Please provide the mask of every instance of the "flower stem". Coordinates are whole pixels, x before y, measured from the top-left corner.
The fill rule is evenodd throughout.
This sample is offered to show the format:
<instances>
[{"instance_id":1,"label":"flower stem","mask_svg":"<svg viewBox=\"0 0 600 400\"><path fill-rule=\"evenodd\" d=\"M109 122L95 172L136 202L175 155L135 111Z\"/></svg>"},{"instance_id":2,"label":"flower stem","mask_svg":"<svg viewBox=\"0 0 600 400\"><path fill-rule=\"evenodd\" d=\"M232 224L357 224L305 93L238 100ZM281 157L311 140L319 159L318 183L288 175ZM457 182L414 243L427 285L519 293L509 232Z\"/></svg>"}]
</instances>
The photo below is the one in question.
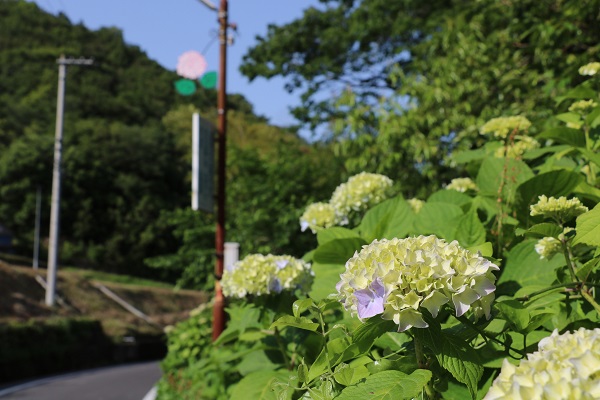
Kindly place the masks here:
<instances>
[{"instance_id":1,"label":"flower stem","mask_svg":"<svg viewBox=\"0 0 600 400\"><path fill-rule=\"evenodd\" d=\"M413 336L415 351L416 358L418 367L421 369L430 369L425 355L423 345L419 339L416 335ZM435 390L433 387L433 378L428 381L428 382L425 386L425 398L432 400L437 398Z\"/></svg>"}]
</instances>

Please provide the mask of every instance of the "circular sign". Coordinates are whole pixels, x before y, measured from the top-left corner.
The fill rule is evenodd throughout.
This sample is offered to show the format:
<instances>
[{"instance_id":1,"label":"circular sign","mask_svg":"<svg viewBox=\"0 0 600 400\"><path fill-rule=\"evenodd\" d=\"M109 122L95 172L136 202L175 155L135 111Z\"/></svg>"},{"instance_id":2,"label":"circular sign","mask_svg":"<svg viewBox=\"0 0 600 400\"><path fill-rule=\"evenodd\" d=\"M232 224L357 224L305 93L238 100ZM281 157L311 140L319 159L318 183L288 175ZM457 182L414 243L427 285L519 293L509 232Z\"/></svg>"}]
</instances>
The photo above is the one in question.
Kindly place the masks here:
<instances>
[{"instance_id":1,"label":"circular sign","mask_svg":"<svg viewBox=\"0 0 600 400\"><path fill-rule=\"evenodd\" d=\"M181 55L178 59L177 70L177 74L185 78L192 79L198 79L206 71L207 65L205 58L197 51L188 51Z\"/></svg>"}]
</instances>

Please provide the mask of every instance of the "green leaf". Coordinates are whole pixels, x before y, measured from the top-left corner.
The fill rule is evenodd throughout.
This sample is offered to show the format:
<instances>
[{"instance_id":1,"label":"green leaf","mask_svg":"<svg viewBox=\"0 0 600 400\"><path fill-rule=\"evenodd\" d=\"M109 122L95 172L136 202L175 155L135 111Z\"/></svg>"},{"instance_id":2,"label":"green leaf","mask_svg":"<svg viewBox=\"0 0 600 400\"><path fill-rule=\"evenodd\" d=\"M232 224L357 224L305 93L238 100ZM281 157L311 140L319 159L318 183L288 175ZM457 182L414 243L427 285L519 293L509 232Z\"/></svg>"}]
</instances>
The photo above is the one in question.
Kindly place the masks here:
<instances>
[{"instance_id":1,"label":"green leaf","mask_svg":"<svg viewBox=\"0 0 600 400\"><path fill-rule=\"evenodd\" d=\"M593 246L600 246L600 204L597 204L593 209L577 217L576 224L576 234L572 244L587 244Z\"/></svg>"},{"instance_id":2,"label":"green leaf","mask_svg":"<svg viewBox=\"0 0 600 400\"><path fill-rule=\"evenodd\" d=\"M319 328L319 324L314 322L310 319L305 317L297 317L286 315L281 317L273 323L270 327L270 329L279 328L284 328L289 326L305 330L315 331Z\"/></svg>"},{"instance_id":3,"label":"green leaf","mask_svg":"<svg viewBox=\"0 0 600 400\"><path fill-rule=\"evenodd\" d=\"M560 143L567 144L576 147L585 147L586 145L585 134L580 130L571 128L563 127L558 127L556 128L552 128L541 133L538 138L546 139L550 139Z\"/></svg>"},{"instance_id":4,"label":"green leaf","mask_svg":"<svg viewBox=\"0 0 600 400\"><path fill-rule=\"evenodd\" d=\"M333 376L336 381L340 384L345 386L349 386L354 384L364 378L368 377L370 374L369 370L364 365L360 365L356 367L351 367L347 365L343 365L342 367L337 369Z\"/></svg>"},{"instance_id":5,"label":"green leaf","mask_svg":"<svg viewBox=\"0 0 600 400\"><path fill-rule=\"evenodd\" d=\"M434 234L445 239L449 239L453 237L456 230L455 219L463 215L462 209L457 205L445 203L431 203L427 202L423 206L420 211L416 216L415 221L415 233L420 234Z\"/></svg>"},{"instance_id":6,"label":"green leaf","mask_svg":"<svg viewBox=\"0 0 600 400\"><path fill-rule=\"evenodd\" d=\"M547 237L551 237L558 238L558 235L562 233L563 229L559 226L553 223L542 223L531 226L532 227L525 231L524 235L528 237L540 238Z\"/></svg>"},{"instance_id":7,"label":"green leaf","mask_svg":"<svg viewBox=\"0 0 600 400\"><path fill-rule=\"evenodd\" d=\"M459 192L455 190L448 190L442 189L432 194L427 200L428 203L438 202L454 204L460 207L464 205L468 204L473 200L471 197L464 193Z\"/></svg>"},{"instance_id":8,"label":"green leaf","mask_svg":"<svg viewBox=\"0 0 600 400\"><path fill-rule=\"evenodd\" d=\"M309 296L316 301L323 299L331 294L336 293L336 285L340 280L340 274L345 271L345 266L342 264L324 264L314 263L312 267L315 277Z\"/></svg>"},{"instance_id":9,"label":"green leaf","mask_svg":"<svg viewBox=\"0 0 600 400\"><path fill-rule=\"evenodd\" d=\"M274 400L280 400L271 386L277 382L287 382L289 377L288 372L282 371L257 371L246 376L233 386L230 397L232 399Z\"/></svg>"},{"instance_id":10,"label":"green leaf","mask_svg":"<svg viewBox=\"0 0 600 400\"><path fill-rule=\"evenodd\" d=\"M369 376L365 381L353 386L349 386L343 390L336 400L393 400L410 399L419 395L432 377L432 371L420 369L409 375L403 373L399 371L384 371L374 375Z\"/></svg>"},{"instance_id":11,"label":"green leaf","mask_svg":"<svg viewBox=\"0 0 600 400\"><path fill-rule=\"evenodd\" d=\"M491 242L486 242L479 245L467 247L466 249L470 251L475 253L478 252L484 257L492 257L493 255L493 247Z\"/></svg>"},{"instance_id":12,"label":"green leaf","mask_svg":"<svg viewBox=\"0 0 600 400\"><path fill-rule=\"evenodd\" d=\"M254 351L246 355L242 360L236 367L236 368L243 377L251 373L258 371L269 370L273 370L278 369L281 365L273 363L267 355L265 351L262 350L258 351Z\"/></svg>"},{"instance_id":13,"label":"green leaf","mask_svg":"<svg viewBox=\"0 0 600 400\"><path fill-rule=\"evenodd\" d=\"M483 225L479 219L475 209L471 209L468 213L461 217L458 221L455 239L464 247L470 247L479 245L484 243L486 239L486 231Z\"/></svg>"},{"instance_id":14,"label":"green leaf","mask_svg":"<svg viewBox=\"0 0 600 400\"><path fill-rule=\"evenodd\" d=\"M357 229L360 233L361 237L369 243L376 239L380 239L385 238L390 239L396 237L402 238L406 236L411 232L414 215L410 206L402 197L399 196L392 199L387 200L371 209L366 213Z\"/></svg>"},{"instance_id":15,"label":"green leaf","mask_svg":"<svg viewBox=\"0 0 600 400\"><path fill-rule=\"evenodd\" d=\"M300 299L295 301L292 306L293 314L296 317L300 317L301 314L309 308L316 305L315 304L312 298L308 298L304 299Z\"/></svg>"},{"instance_id":16,"label":"green leaf","mask_svg":"<svg viewBox=\"0 0 600 400\"><path fill-rule=\"evenodd\" d=\"M383 320L379 314L375 316L370 318L359 326L352 335L352 343L357 344L358 347L361 353L367 352L371 347L376 339L387 332L393 331L396 327L395 323L390 320Z\"/></svg>"},{"instance_id":17,"label":"green leaf","mask_svg":"<svg viewBox=\"0 0 600 400\"><path fill-rule=\"evenodd\" d=\"M581 121L581 117L578 113L569 112L556 115L555 118L559 120L566 123L581 124L582 120Z\"/></svg>"},{"instance_id":18,"label":"green leaf","mask_svg":"<svg viewBox=\"0 0 600 400\"><path fill-rule=\"evenodd\" d=\"M570 90L564 95L556 98L556 103L558 104L567 99L585 100L597 97L596 96L596 92L592 89L584 86L579 86Z\"/></svg>"},{"instance_id":19,"label":"green leaf","mask_svg":"<svg viewBox=\"0 0 600 400\"><path fill-rule=\"evenodd\" d=\"M593 258L593 259L589 261L579 268L576 272L577 277L582 281L586 281L590 273L594 272L600 263L600 258Z\"/></svg>"},{"instance_id":20,"label":"green leaf","mask_svg":"<svg viewBox=\"0 0 600 400\"><path fill-rule=\"evenodd\" d=\"M519 332L523 332L527 327L530 321L530 314L528 310L524 307L522 303L516 300L508 300L504 301L495 303L495 307L499 310L505 320L511 324L515 330Z\"/></svg>"},{"instance_id":21,"label":"green leaf","mask_svg":"<svg viewBox=\"0 0 600 400\"><path fill-rule=\"evenodd\" d=\"M361 238L356 237L354 238L334 239L319 246L316 250L313 257L315 262L323 264L344 264L353 256L355 252L360 250L367 242Z\"/></svg>"},{"instance_id":22,"label":"green leaf","mask_svg":"<svg viewBox=\"0 0 600 400\"><path fill-rule=\"evenodd\" d=\"M441 366L452 374L455 379L467 385L473 399L476 399L478 381L482 378L483 368L474 349L467 344L465 340L456 335L442 330L438 322L429 316L426 320L429 325L427 329L412 329L416 340L421 340L425 347L433 353Z\"/></svg>"},{"instance_id":23,"label":"green leaf","mask_svg":"<svg viewBox=\"0 0 600 400\"><path fill-rule=\"evenodd\" d=\"M595 108L591 110L585 119L586 123L591 127L589 128L594 128L598 126L600 123L600 107L595 107Z\"/></svg>"},{"instance_id":24,"label":"green leaf","mask_svg":"<svg viewBox=\"0 0 600 400\"><path fill-rule=\"evenodd\" d=\"M354 231L346 228L340 227L332 227L330 228L317 231L317 240L319 245L322 245L335 239L356 238L360 236Z\"/></svg>"},{"instance_id":25,"label":"green leaf","mask_svg":"<svg viewBox=\"0 0 600 400\"><path fill-rule=\"evenodd\" d=\"M577 150L582 154L589 160L596 164L598 166L600 166L600 155L596 153L593 151L583 148L578 148Z\"/></svg>"},{"instance_id":26,"label":"green leaf","mask_svg":"<svg viewBox=\"0 0 600 400\"><path fill-rule=\"evenodd\" d=\"M309 369L308 378L308 382L309 382L318 377L326 371L333 368L341 362L351 357L349 354L346 359L345 356L346 352L351 345L349 338L345 337L339 337L328 342Z\"/></svg>"},{"instance_id":27,"label":"green leaf","mask_svg":"<svg viewBox=\"0 0 600 400\"><path fill-rule=\"evenodd\" d=\"M600 203L600 189L597 188L590 185L587 182L583 181L574 189L573 188L573 193L578 197L582 199L588 199L596 203Z\"/></svg>"},{"instance_id":28,"label":"green leaf","mask_svg":"<svg viewBox=\"0 0 600 400\"><path fill-rule=\"evenodd\" d=\"M476 179L476 182L482 195L494 196L498 196L499 187L502 187L502 198L509 202L513 202L516 191L516 187L521 183L533 177L534 175L530 168L524 162L509 158L487 158L482 164Z\"/></svg>"},{"instance_id":29,"label":"green leaf","mask_svg":"<svg viewBox=\"0 0 600 400\"><path fill-rule=\"evenodd\" d=\"M498 285L510 283L522 287L537 285L551 285L555 279L555 275L554 271L559 267L565 265L564 259L560 257L555 257L550 260L546 260L540 259L534 248L536 240L525 240L517 245L507 254L505 266L502 269L500 278L498 280ZM509 294L515 293L514 287Z\"/></svg>"}]
</instances>

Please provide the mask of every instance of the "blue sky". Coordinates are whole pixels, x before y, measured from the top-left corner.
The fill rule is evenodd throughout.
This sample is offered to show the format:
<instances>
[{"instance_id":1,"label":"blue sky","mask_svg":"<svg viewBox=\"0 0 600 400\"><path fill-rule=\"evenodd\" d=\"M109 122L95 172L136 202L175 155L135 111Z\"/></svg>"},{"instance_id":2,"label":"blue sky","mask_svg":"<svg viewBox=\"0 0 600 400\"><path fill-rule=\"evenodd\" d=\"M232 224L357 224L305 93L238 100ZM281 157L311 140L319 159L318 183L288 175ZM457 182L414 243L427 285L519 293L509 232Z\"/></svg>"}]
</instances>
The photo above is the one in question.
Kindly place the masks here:
<instances>
[{"instance_id":1,"label":"blue sky","mask_svg":"<svg viewBox=\"0 0 600 400\"><path fill-rule=\"evenodd\" d=\"M217 32L218 26L216 14L197 0L34 0L41 8L53 14L63 13L74 23L83 23L86 27L95 30L101 27L112 26L120 28L127 43L138 46L152 58L168 69L175 70L179 55L189 50L203 51ZM319 4L318 0L229 0L229 21L238 24L238 31L233 45L228 48L227 89L228 93L241 93L254 105L256 113L268 117L271 123L278 125L288 125L295 122L288 110L289 106L299 104L299 93L288 94L284 88L284 80L279 78L268 80L259 78L251 83L239 73L239 66L247 49L256 43L255 36L266 34L268 24L280 25L301 17L304 9ZM208 70L218 70L218 41L214 40L204 54L208 64ZM211 0L218 5L219 0ZM70 56L86 56L83 54Z\"/></svg>"}]
</instances>

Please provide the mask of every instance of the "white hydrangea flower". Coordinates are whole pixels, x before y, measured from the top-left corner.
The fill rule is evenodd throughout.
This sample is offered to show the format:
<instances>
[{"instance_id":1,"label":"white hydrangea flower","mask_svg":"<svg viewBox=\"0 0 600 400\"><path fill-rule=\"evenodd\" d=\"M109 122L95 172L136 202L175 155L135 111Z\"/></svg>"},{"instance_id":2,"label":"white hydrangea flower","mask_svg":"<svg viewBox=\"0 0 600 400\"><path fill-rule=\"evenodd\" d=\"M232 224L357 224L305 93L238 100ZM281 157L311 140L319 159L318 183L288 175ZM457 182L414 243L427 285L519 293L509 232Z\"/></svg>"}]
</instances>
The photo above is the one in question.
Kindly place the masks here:
<instances>
[{"instance_id":1,"label":"white hydrangea flower","mask_svg":"<svg viewBox=\"0 0 600 400\"><path fill-rule=\"evenodd\" d=\"M597 106L599 104L592 100L580 100L575 102L570 106L568 110L571 112L585 113L588 110Z\"/></svg>"},{"instance_id":2,"label":"white hydrangea flower","mask_svg":"<svg viewBox=\"0 0 600 400\"><path fill-rule=\"evenodd\" d=\"M545 237L537 241L534 247L536 252L540 255L540 259L549 259L553 257L557 253L561 250L561 245L560 241L553 237Z\"/></svg>"},{"instance_id":3,"label":"white hydrangea flower","mask_svg":"<svg viewBox=\"0 0 600 400\"><path fill-rule=\"evenodd\" d=\"M453 190L461 192L465 192L471 190L477 191L478 189L477 185L469 178L456 178L451 180L451 181L446 187L447 190Z\"/></svg>"},{"instance_id":4,"label":"white hydrangea flower","mask_svg":"<svg viewBox=\"0 0 600 400\"><path fill-rule=\"evenodd\" d=\"M530 216L536 216L540 215L546 218L551 218L561 222L567 221L588 211L588 208L582 204L578 198L573 198L568 200L563 196L556 198L543 195L538 197L539 201L535 204L530 206Z\"/></svg>"},{"instance_id":5,"label":"white hydrangea flower","mask_svg":"<svg viewBox=\"0 0 600 400\"><path fill-rule=\"evenodd\" d=\"M415 198L412 198L407 200L414 213L419 213L419 212L425 203L425 202L419 199Z\"/></svg>"},{"instance_id":6,"label":"white hydrangea flower","mask_svg":"<svg viewBox=\"0 0 600 400\"><path fill-rule=\"evenodd\" d=\"M599 72L600 70L600 62L592 62L587 64L580 67L578 71L580 75L587 76L592 76Z\"/></svg>"},{"instance_id":7,"label":"white hydrangea flower","mask_svg":"<svg viewBox=\"0 0 600 400\"><path fill-rule=\"evenodd\" d=\"M517 367L505 359L500 373L483 400L510 399L522 399L591 400L600 398L600 329L588 330L581 328L575 332L559 335L557 330L539 342L538 351L527 355Z\"/></svg>"},{"instance_id":8,"label":"white hydrangea flower","mask_svg":"<svg viewBox=\"0 0 600 400\"><path fill-rule=\"evenodd\" d=\"M299 289L307 293L314 277L310 264L287 255L277 256L273 255L251 254L234 264L232 270L225 270L221 281L223 293L226 297L234 297L243 298L249 295L257 296Z\"/></svg>"},{"instance_id":9,"label":"white hydrangea flower","mask_svg":"<svg viewBox=\"0 0 600 400\"><path fill-rule=\"evenodd\" d=\"M491 119L482 126L480 130L480 134L486 134L493 133L495 137L504 139L511 133L516 130L520 132L526 131L531 126L531 122L526 118L522 116L513 116L509 117L500 117Z\"/></svg>"},{"instance_id":10,"label":"white hydrangea flower","mask_svg":"<svg viewBox=\"0 0 600 400\"><path fill-rule=\"evenodd\" d=\"M495 153L495 156L501 158L505 157L512 158L517 158L523 155L527 151L535 149L540 147L539 143L536 139L526 136L516 136L516 141L510 145L505 148L504 146L498 148Z\"/></svg>"},{"instance_id":11,"label":"white hydrangea flower","mask_svg":"<svg viewBox=\"0 0 600 400\"><path fill-rule=\"evenodd\" d=\"M335 208L340 217L348 216L351 211L363 211L385 200L390 197L393 181L385 175L363 172L349 178L347 182L342 184L337 187L332 195L330 202Z\"/></svg>"},{"instance_id":12,"label":"white hydrangea flower","mask_svg":"<svg viewBox=\"0 0 600 400\"><path fill-rule=\"evenodd\" d=\"M308 227L313 233L317 233L318 230L324 229L342 223L337 216L335 208L329 203L318 202L309 205L303 214L300 219L301 230L304 232Z\"/></svg>"},{"instance_id":13,"label":"white hydrangea flower","mask_svg":"<svg viewBox=\"0 0 600 400\"><path fill-rule=\"evenodd\" d=\"M365 246L346 263L346 271L340 275L341 280L337 285L338 299L348 311L363 319L382 314L382 318L394 321L398 326L398 331L402 332L412 327L424 328L428 326L421 313L421 309L427 309L433 317L437 316L441 307L447 303L452 303L458 317L472 308L478 318L485 315L489 320L491 303L494 298L496 276L491 271L499 269L496 265L477 254L460 247L456 241L449 243L432 235L414 237L376 240Z\"/></svg>"}]
</instances>

